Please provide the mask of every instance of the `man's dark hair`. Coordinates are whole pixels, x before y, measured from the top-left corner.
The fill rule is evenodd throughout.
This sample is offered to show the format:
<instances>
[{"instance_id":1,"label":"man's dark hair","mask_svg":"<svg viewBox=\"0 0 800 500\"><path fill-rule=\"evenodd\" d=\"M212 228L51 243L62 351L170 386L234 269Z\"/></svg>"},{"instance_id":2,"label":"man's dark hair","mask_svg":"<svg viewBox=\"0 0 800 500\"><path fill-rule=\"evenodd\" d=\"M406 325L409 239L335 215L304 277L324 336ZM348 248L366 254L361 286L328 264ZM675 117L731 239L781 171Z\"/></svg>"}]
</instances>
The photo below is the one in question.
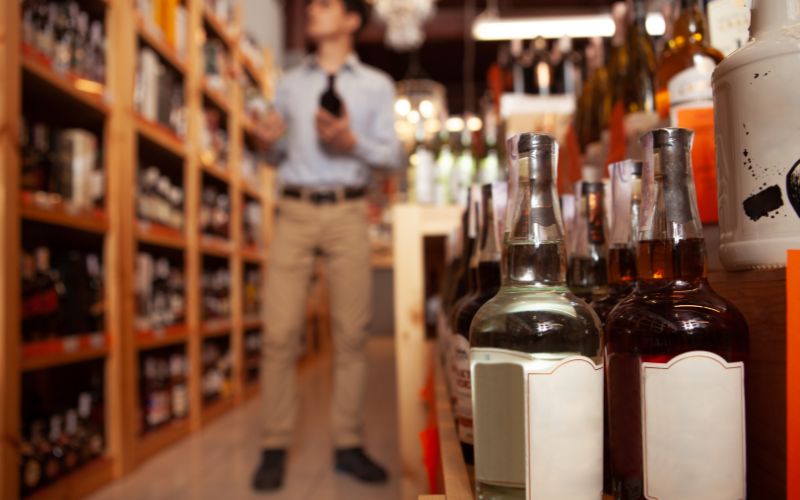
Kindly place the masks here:
<instances>
[{"instance_id":1,"label":"man's dark hair","mask_svg":"<svg viewBox=\"0 0 800 500\"><path fill-rule=\"evenodd\" d=\"M344 4L345 8L347 12L354 12L359 16L361 21L359 29L357 33L361 31L365 26L369 19L370 9L368 4L363 0L342 0Z\"/></svg>"}]
</instances>

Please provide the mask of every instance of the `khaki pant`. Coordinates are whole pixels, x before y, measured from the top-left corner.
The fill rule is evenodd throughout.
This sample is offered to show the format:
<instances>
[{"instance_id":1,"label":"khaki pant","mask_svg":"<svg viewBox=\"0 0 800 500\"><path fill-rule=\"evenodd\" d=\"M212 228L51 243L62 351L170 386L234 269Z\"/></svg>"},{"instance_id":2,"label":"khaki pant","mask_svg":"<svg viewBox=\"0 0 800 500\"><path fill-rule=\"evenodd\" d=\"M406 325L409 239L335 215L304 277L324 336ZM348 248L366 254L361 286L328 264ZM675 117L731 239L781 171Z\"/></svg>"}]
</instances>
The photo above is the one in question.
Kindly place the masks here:
<instances>
[{"instance_id":1,"label":"khaki pant","mask_svg":"<svg viewBox=\"0 0 800 500\"><path fill-rule=\"evenodd\" d=\"M334 204L314 205L304 201L284 198L279 202L272 242L266 284L266 326L261 375L263 398L266 408L263 446L269 448L285 448L289 446L298 411L298 394L296 380L296 366L305 320L306 303L316 250L320 250L327 264L327 280L329 285L334 353L334 371L332 420L334 446L341 448L360 446L362 442L363 414L366 377L366 360L365 345L371 308L371 274L366 201L346 201Z\"/></svg>"}]
</instances>

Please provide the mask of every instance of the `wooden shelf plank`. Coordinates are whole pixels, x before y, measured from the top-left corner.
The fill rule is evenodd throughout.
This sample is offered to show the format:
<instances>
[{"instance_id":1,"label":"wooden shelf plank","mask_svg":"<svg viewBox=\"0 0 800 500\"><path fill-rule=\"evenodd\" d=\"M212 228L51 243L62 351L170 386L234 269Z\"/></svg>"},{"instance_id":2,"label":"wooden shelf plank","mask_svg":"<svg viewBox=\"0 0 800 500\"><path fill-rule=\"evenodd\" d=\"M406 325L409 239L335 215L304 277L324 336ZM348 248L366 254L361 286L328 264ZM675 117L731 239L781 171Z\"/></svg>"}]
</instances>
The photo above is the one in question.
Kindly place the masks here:
<instances>
[{"instance_id":1,"label":"wooden shelf plank","mask_svg":"<svg viewBox=\"0 0 800 500\"><path fill-rule=\"evenodd\" d=\"M138 221L137 226L137 236L140 242L160 246L178 249L184 249L186 246L186 238L184 234L176 230L158 224L145 221Z\"/></svg>"},{"instance_id":2,"label":"wooden shelf plank","mask_svg":"<svg viewBox=\"0 0 800 500\"><path fill-rule=\"evenodd\" d=\"M181 419L172 421L139 437L136 443L136 462L140 464L167 447L189 435L190 431L190 424L188 418Z\"/></svg>"},{"instance_id":3,"label":"wooden shelf plank","mask_svg":"<svg viewBox=\"0 0 800 500\"><path fill-rule=\"evenodd\" d=\"M88 496L113 480L113 460L107 457L103 457L91 461L52 484L41 489L26 497L25 500L45 500L49 499L76 500Z\"/></svg>"},{"instance_id":4,"label":"wooden shelf plank","mask_svg":"<svg viewBox=\"0 0 800 500\"><path fill-rule=\"evenodd\" d=\"M260 395L260 384L257 382L246 382L244 391L243 400L248 401Z\"/></svg>"},{"instance_id":5,"label":"wooden shelf plank","mask_svg":"<svg viewBox=\"0 0 800 500\"><path fill-rule=\"evenodd\" d=\"M105 211L98 209L88 212L73 212L61 201L52 202L47 193L34 193L25 191L20 194L21 214L24 219L100 234L105 233L108 228L108 219Z\"/></svg>"},{"instance_id":6,"label":"wooden shelf plank","mask_svg":"<svg viewBox=\"0 0 800 500\"><path fill-rule=\"evenodd\" d=\"M215 15L207 6L203 6L202 12L204 23L210 28L214 35L214 37L221 39L229 51L233 48L234 38L230 33L228 28L225 26L224 22Z\"/></svg>"},{"instance_id":7,"label":"wooden shelf plank","mask_svg":"<svg viewBox=\"0 0 800 500\"><path fill-rule=\"evenodd\" d=\"M213 402L203 405L202 412L202 422L204 426L207 425L229 411L234 408L235 404L234 398L231 396L227 396Z\"/></svg>"},{"instance_id":8,"label":"wooden shelf plank","mask_svg":"<svg viewBox=\"0 0 800 500\"><path fill-rule=\"evenodd\" d=\"M204 338L209 337L213 337L227 335L231 333L233 328L232 320L228 319L214 319L201 322L201 334Z\"/></svg>"},{"instance_id":9,"label":"wooden shelf plank","mask_svg":"<svg viewBox=\"0 0 800 500\"><path fill-rule=\"evenodd\" d=\"M226 258L232 256L233 251L232 241L223 239L214 236L202 235L201 238L201 248L203 253L209 255Z\"/></svg>"},{"instance_id":10,"label":"wooden shelf plank","mask_svg":"<svg viewBox=\"0 0 800 500\"><path fill-rule=\"evenodd\" d=\"M262 201L262 195L255 185L258 181L251 180L246 178L242 178L241 191L248 197L258 201Z\"/></svg>"},{"instance_id":11,"label":"wooden shelf plank","mask_svg":"<svg viewBox=\"0 0 800 500\"><path fill-rule=\"evenodd\" d=\"M35 76L63 94L103 114L107 114L109 108L105 101L105 86L101 83L82 78L69 72L62 74L54 70L49 60L35 49L29 46L23 46L22 69Z\"/></svg>"},{"instance_id":12,"label":"wooden shelf plank","mask_svg":"<svg viewBox=\"0 0 800 500\"><path fill-rule=\"evenodd\" d=\"M226 114L229 114L231 111L231 106L229 101L223 94L216 90L210 87L205 79L204 79L202 84L203 92L205 96L214 106L218 108Z\"/></svg>"},{"instance_id":13,"label":"wooden shelf plank","mask_svg":"<svg viewBox=\"0 0 800 500\"><path fill-rule=\"evenodd\" d=\"M136 18L136 29L137 33L141 39L143 41L154 50L177 71L183 75L187 74L187 69L186 62L180 57L172 46L164 40L163 34L154 26L148 25L143 18L138 12Z\"/></svg>"},{"instance_id":14,"label":"wooden shelf plank","mask_svg":"<svg viewBox=\"0 0 800 500\"><path fill-rule=\"evenodd\" d=\"M109 351L109 336L104 333L89 333L42 341L31 342L23 344L21 365L22 371L31 371L76 363L106 356Z\"/></svg>"},{"instance_id":15,"label":"wooden shelf plank","mask_svg":"<svg viewBox=\"0 0 800 500\"><path fill-rule=\"evenodd\" d=\"M248 246L241 249L242 257L244 261L249 263L262 265L264 261L265 251L254 246Z\"/></svg>"},{"instance_id":16,"label":"wooden shelf plank","mask_svg":"<svg viewBox=\"0 0 800 500\"><path fill-rule=\"evenodd\" d=\"M241 58L242 66L245 71L260 89L264 89L263 75L263 71L259 70L256 64L242 51L240 51L242 56Z\"/></svg>"},{"instance_id":17,"label":"wooden shelf plank","mask_svg":"<svg viewBox=\"0 0 800 500\"><path fill-rule=\"evenodd\" d=\"M136 129L138 134L144 137L166 151L180 158L185 158L185 142L173 131L167 127L159 123L149 120L138 113L134 113L134 120Z\"/></svg>"},{"instance_id":18,"label":"wooden shelf plank","mask_svg":"<svg viewBox=\"0 0 800 500\"><path fill-rule=\"evenodd\" d=\"M243 330L249 330L263 327L262 326L262 318L258 315L250 315L243 318Z\"/></svg>"},{"instance_id":19,"label":"wooden shelf plank","mask_svg":"<svg viewBox=\"0 0 800 500\"><path fill-rule=\"evenodd\" d=\"M231 176L230 171L226 168L212 162L205 160L201 154L201 158L200 162L202 170L213 177L221 181L229 184Z\"/></svg>"},{"instance_id":20,"label":"wooden shelf plank","mask_svg":"<svg viewBox=\"0 0 800 500\"><path fill-rule=\"evenodd\" d=\"M141 350L149 349L186 342L189 334L189 330L187 324L178 324L162 328L150 330L141 330L136 332L136 341L137 347Z\"/></svg>"}]
</instances>

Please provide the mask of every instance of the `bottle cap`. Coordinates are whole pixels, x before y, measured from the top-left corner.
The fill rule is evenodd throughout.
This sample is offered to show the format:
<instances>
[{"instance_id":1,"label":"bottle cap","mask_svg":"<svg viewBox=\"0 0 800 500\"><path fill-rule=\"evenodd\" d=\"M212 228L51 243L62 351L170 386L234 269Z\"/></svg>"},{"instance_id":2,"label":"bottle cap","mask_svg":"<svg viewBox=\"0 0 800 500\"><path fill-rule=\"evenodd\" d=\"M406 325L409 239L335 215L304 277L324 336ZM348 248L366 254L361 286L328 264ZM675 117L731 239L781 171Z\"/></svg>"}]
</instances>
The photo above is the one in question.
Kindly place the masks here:
<instances>
[{"instance_id":1,"label":"bottle cap","mask_svg":"<svg viewBox=\"0 0 800 500\"><path fill-rule=\"evenodd\" d=\"M533 156L533 154L550 154L557 150L557 141L551 136L546 134L532 133L521 133L517 138L516 142L517 152L519 156Z\"/></svg>"}]
</instances>

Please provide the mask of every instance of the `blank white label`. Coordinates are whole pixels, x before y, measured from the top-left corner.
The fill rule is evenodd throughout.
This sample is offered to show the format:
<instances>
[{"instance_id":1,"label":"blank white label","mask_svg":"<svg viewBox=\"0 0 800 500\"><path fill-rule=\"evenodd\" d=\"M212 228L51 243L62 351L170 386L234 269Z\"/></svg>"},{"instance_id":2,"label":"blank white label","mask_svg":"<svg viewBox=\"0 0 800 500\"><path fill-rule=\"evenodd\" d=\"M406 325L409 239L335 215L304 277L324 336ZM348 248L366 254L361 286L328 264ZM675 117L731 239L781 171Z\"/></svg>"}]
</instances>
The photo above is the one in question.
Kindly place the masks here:
<instances>
[{"instance_id":1,"label":"blank white label","mask_svg":"<svg viewBox=\"0 0 800 500\"><path fill-rule=\"evenodd\" d=\"M744 366L743 362L729 363L716 354L700 351L693 351L678 356L666 363L642 363L642 419L645 496L649 499L668 500L744 500L746 493Z\"/></svg>"},{"instance_id":2,"label":"blank white label","mask_svg":"<svg viewBox=\"0 0 800 500\"><path fill-rule=\"evenodd\" d=\"M472 348L470 354L472 364L476 478L483 483L526 489L527 500L599 500L602 496L603 402L603 369L589 358L554 354L531 354L488 348Z\"/></svg>"}]
</instances>

